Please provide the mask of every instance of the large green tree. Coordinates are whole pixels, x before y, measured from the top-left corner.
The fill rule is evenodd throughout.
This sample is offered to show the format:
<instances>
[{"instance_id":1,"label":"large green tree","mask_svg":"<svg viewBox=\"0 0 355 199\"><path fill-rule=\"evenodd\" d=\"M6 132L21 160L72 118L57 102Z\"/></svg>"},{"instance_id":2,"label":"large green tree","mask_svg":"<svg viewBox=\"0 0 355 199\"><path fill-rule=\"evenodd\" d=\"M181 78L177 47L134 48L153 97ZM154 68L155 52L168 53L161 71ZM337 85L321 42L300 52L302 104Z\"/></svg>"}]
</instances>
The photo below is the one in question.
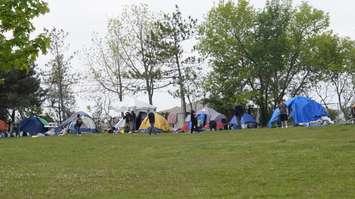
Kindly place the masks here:
<instances>
[{"instance_id":1,"label":"large green tree","mask_svg":"<svg viewBox=\"0 0 355 199\"><path fill-rule=\"evenodd\" d=\"M239 0L237 4L231 1L220 3L209 11L207 19L200 28L199 49L211 62L213 71L210 75L206 86L213 99L224 100L224 105L229 106L247 99L253 100L260 108L262 124L266 124L272 110L279 100L286 96L290 97L304 93L319 78L320 70L317 60L324 57L315 56L314 52L321 48L315 41L324 33L328 31L329 19L327 14L304 3L295 8L290 0L269 0L263 9L257 10L252 7L247 0Z\"/></svg>"},{"instance_id":2,"label":"large green tree","mask_svg":"<svg viewBox=\"0 0 355 199\"><path fill-rule=\"evenodd\" d=\"M46 2L41 0L0 0L0 71L7 70L15 68L20 69L26 69L34 63L40 51L45 52L50 40L43 34L38 35L37 37L33 38L31 34L35 29L31 21L35 18L49 11Z\"/></svg>"},{"instance_id":3,"label":"large green tree","mask_svg":"<svg viewBox=\"0 0 355 199\"><path fill-rule=\"evenodd\" d=\"M7 120L11 123L15 122L15 116L19 114L22 118L33 114L41 114L41 106L44 98L45 92L40 86L40 80L38 76L35 71L34 67L30 66L27 71L18 69L5 72L5 71L0 72L0 78L4 78L4 83L0 85L0 104L1 114L0 118Z\"/></svg>"}]
</instances>

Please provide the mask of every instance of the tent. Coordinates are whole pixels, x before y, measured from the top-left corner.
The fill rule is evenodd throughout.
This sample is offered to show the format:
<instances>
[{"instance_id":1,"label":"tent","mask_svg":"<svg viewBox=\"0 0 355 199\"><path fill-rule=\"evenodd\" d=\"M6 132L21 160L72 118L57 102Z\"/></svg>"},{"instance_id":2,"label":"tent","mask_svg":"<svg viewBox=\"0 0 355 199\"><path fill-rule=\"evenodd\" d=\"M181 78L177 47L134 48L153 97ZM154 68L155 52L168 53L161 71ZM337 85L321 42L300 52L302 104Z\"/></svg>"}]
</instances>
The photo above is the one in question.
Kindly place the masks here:
<instances>
[{"instance_id":1,"label":"tent","mask_svg":"<svg viewBox=\"0 0 355 199\"><path fill-rule=\"evenodd\" d=\"M33 116L34 117L27 118L21 121L19 125L19 132L27 133L28 134L33 135L37 135L38 133L42 133L46 132L47 129L44 127L48 125L48 122L45 120L39 117Z\"/></svg>"},{"instance_id":2,"label":"tent","mask_svg":"<svg viewBox=\"0 0 355 199\"><path fill-rule=\"evenodd\" d=\"M93 120L87 113L83 112L78 112L73 114L68 118L68 119L63 122L56 128L55 127L55 132L58 133L62 131L63 129L67 128L69 133L75 133L75 129L74 127L78 113L81 116L83 123L80 129L81 133L89 133L96 132L96 126Z\"/></svg>"},{"instance_id":3,"label":"tent","mask_svg":"<svg viewBox=\"0 0 355 199\"><path fill-rule=\"evenodd\" d=\"M220 113L213 109L208 107L205 107L200 110L196 112L197 120L198 123L197 126L200 129L208 129L209 127L209 122L211 121L215 121L217 125L217 129L224 129L224 125L222 121L226 119L226 116ZM185 122L181 130L185 132L189 131L190 128L191 130L191 117L192 116L188 115L185 120Z\"/></svg>"},{"instance_id":4,"label":"tent","mask_svg":"<svg viewBox=\"0 0 355 199\"><path fill-rule=\"evenodd\" d=\"M5 121L1 120L0 121L0 132L7 132L9 128L9 126Z\"/></svg>"},{"instance_id":5,"label":"tent","mask_svg":"<svg viewBox=\"0 0 355 199\"><path fill-rule=\"evenodd\" d=\"M318 120L325 116L329 116L326 110L322 105L311 99L307 97L299 96L298 96L291 99L286 102L286 106L287 106L291 117L295 125L299 125L303 123L307 123ZM278 108L274 110L274 111L268 125L270 128L275 123L279 122L280 120L280 112Z\"/></svg>"},{"instance_id":6,"label":"tent","mask_svg":"<svg viewBox=\"0 0 355 199\"><path fill-rule=\"evenodd\" d=\"M171 130L170 126L168 122L164 117L157 113L154 113L155 119L155 128L156 128L164 132L170 132ZM147 116L142 122L139 128L139 130L145 130L149 128L150 126L149 120Z\"/></svg>"},{"instance_id":7,"label":"tent","mask_svg":"<svg viewBox=\"0 0 355 199\"><path fill-rule=\"evenodd\" d=\"M257 123L255 118L251 115L247 113L244 113L242 117L241 118L241 124L238 124L236 116L233 116L229 123L231 127L236 129L239 126L247 128L255 128L257 127Z\"/></svg>"}]
</instances>

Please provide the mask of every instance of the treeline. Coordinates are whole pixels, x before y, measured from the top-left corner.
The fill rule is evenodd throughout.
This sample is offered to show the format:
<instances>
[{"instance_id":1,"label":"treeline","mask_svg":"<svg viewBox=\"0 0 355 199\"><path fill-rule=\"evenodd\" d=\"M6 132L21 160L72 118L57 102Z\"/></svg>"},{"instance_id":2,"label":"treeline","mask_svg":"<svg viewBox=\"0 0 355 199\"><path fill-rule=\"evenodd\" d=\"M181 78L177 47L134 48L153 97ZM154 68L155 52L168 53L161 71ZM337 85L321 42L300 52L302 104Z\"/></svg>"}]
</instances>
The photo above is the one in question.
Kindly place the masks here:
<instances>
[{"instance_id":1,"label":"treeline","mask_svg":"<svg viewBox=\"0 0 355 199\"><path fill-rule=\"evenodd\" d=\"M101 87L100 93L114 95L121 101L129 94L145 93L148 103L153 104L153 96L158 90L170 88L170 95L181 99L182 112L186 112L186 107L196 101L202 101L222 112L228 112L237 104L253 101L260 109L262 123L266 124L272 110L279 100L298 95L317 95L326 106L329 99L335 95L342 111L347 118L350 103L354 93L354 84L355 42L349 38L339 36L329 28L329 14L310 6L307 2L294 8L291 0L268 0L263 9L256 9L246 0L222 1L209 10L205 19L199 22L191 17L183 15L177 5L173 12L159 14L151 12L147 5L142 4L126 7L120 16L108 20L106 36L97 35L93 37L90 48L84 50L85 66L89 68L90 74ZM71 56L65 57L68 47L65 43L65 31L53 29L32 40L29 36L34 29L31 20L35 17L48 11L47 4L39 0L29 0L27 4L16 4L8 1L1 9L0 65L1 69L0 97L1 115L8 118L17 110L22 114L29 114L33 112L39 112L44 105L52 110L52 117L59 121L67 116L75 103L72 87L80 77L71 71ZM17 81L9 79L15 71L22 74L16 76L23 79L26 75L28 81L34 81L32 89L25 89L28 93L36 94L31 102L16 102L22 97L9 97L9 85L13 86ZM35 75L34 64L39 52L51 52L51 60L44 71L40 71L41 76ZM105 103L100 97L97 101L97 116L102 114ZM28 18L21 17L22 22L14 20L20 13ZM13 32L13 37L9 40L8 32ZM202 75L209 70L207 77ZM106 108L111 108L109 103Z\"/></svg>"}]
</instances>

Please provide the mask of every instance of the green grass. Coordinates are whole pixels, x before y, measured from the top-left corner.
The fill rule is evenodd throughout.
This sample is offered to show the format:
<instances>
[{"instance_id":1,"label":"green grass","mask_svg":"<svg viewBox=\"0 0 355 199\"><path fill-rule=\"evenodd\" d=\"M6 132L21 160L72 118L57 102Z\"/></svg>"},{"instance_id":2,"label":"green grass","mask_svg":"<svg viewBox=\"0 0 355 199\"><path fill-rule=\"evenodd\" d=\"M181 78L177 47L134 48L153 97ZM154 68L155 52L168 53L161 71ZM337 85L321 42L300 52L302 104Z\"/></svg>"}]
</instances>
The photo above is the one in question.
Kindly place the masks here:
<instances>
[{"instance_id":1,"label":"green grass","mask_svg":"<svg viewBox=\"0 0 355 199\"><path fill-rule=\"evenodd\" d=\"M286 198L355 198L355 126L340 126L327 128L260 129L256 130L244 130L239 133L224 132L189 135L162 135L156 136L134 135L102 135L34 138L0 139L0 199L53 198L165 198Z\"/></svg>"}]
</instances>

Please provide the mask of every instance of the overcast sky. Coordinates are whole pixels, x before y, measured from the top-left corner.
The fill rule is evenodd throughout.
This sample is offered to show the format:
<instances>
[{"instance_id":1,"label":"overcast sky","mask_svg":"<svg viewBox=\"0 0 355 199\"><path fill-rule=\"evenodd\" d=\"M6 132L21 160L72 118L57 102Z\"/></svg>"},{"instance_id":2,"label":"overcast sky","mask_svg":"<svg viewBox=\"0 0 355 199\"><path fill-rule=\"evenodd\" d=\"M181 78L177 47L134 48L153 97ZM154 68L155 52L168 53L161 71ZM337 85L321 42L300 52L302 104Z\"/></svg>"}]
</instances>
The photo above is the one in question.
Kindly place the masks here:
<instances>
[{"instance_id":1,"label":"overcast sky","mask_svg":"<svg viewBox=\"0 0 355 199\"><path fill-rule=\"evenodd\" d=\"M103 33L105 31L108 18L120 15L120 12L125 5L141 3L146 3L153 12L168 12L173 10L175 4L179 5L181 10L184 15L190 15L202 21L209 10L219 0L49 0L50 12L34 21L38 31L39 29L55 27L63 29L70 34L67 41L70 45L71 51L77 51L89 46L93 32ZM354 10L355 6L355 1L347 0L310 0L309 3L313 6L329 13L331 21L331 28L337 33L343 36L348 36L355 40L355 14ZM166 91L161 91L155 95L154 103L160 110L179 105L179 100L171 98ZM79 109L84 109L89 103L88 96L78 96ZM73 62L74 68L81 68L85 67L83 58L79 56ZM266 0L249 0L254 7L259 8L264 6ZM43 66L46 62L46 57L42 56L37 63ZM302 1L296 0L293 3L298 4ZM147 101L145 96L140 100Z\"/></svg>"}]
</instances>

